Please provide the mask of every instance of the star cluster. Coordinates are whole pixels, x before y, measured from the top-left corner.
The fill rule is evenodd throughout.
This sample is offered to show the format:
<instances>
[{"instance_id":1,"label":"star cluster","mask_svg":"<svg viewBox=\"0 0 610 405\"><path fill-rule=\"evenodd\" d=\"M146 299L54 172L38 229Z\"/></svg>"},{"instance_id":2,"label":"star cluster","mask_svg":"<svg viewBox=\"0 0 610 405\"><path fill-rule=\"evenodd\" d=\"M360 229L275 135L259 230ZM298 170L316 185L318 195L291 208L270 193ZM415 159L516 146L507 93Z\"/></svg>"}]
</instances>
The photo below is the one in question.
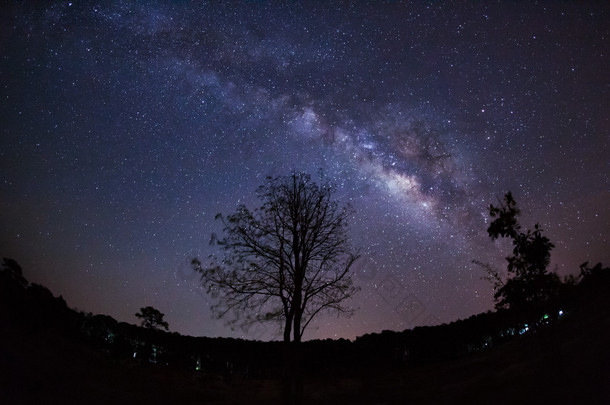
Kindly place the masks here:
<instances>
[{"instance_id":1,"label":"star cluster","mask_svg":"<svg viewBox=\"0 0 610 405\"><path fill-rule=\"evenodd\" d=\"M150 304L165 313L171 329L193 335L274 338L276 330L268 324L234 332L209 316L209 300L189 266L190 258L212 254L209 237L220 229L214 214L232 212L238 204L257 205L254 192L267 175L283 175L294 169L315 173L320 168L338 187L336 198L353 206L352 242L363 254L354 267L354 278L362 290L352 303L358 309L351 319L319 317L304 338L353 337L366 333L448 322L493 308L492 291L473 258L502 268L508 245L487 238L487 206L509 189L518 198L526 227L539 222L556 246L551 264L562 275L574 273L584 260L609 262L608 233L610 226L610 131L609 8L591 2L526 4L501 3L383 2L273 4L256 2L229 5L212 2L191 3L63 2L4 6L1 14L0 99L0 254L20 261L29 280L45 285L81 310L108 314L122 321L135 322L135 312Z\"/></svg>"}]
</instances>

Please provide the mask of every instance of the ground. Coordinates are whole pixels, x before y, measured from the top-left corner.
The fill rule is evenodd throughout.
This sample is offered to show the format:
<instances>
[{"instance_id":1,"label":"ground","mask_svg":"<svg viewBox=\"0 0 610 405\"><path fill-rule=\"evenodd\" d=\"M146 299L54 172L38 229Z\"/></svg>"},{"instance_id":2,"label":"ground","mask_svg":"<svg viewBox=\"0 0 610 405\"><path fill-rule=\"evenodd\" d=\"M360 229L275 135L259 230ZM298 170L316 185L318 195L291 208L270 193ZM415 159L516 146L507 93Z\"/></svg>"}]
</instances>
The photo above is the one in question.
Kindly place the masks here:
<instances>
[{"instance_id":1,"label":"ground","mask_svg":"<svg viewBox=\"0 0 610 405\"><path fill-rule=\"evenodd\" d=\"M500 346L453 360L419 365L406 365L397 369L337 370L305 379L305 404L361 404L492 403L496 404L551 403L610 403L610 349L610 318L607 311L571 313L556 324L535 334L524 335ZM163 403L190 404L281 404L280 381L269 379L246 379L234 376L212 375L141 363L131 360L118 360L58 331L22 327L12 326L0 334L0 404L72 403L105 404Z\"/></svg>"}]
</instances>

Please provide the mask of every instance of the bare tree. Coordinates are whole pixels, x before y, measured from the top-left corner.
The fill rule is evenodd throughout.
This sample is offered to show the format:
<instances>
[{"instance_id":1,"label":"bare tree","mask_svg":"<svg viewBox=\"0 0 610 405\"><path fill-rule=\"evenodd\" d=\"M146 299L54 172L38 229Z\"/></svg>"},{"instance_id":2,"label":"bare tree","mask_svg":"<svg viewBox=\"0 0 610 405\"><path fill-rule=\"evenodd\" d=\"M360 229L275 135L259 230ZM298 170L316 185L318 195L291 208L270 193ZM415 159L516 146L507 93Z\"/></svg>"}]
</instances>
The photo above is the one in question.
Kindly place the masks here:
<instances>
[{"instance_id":1,"label":"bare tree","mask_svg":"<svg viewBox=\"0 0 610 405\"><path fill-rule=\"evenodd\" d=\"M350 206L341 206L331 198L336 189L321 176L321 185L315 184L310 175L300 172L293 172L287 176L267 178L266 183L257 189L257 196L263 202L261 207L251 211L243 205L239 206L234 214L225 217L218 215L224 226L224 237L220 239L212 238L224 254L222 258L212 256L209 265L205 266L197 259L192 260L194 268L201 273L204 286L218 303L211 308L220 318L232 313L234 318L228 322L240 322L244 325L259 321L280 321L283 325L283 338L285 342L300 342L305 329L316 315L324 311L328 311L349 316L353 311L343 303L360 289L353 285L350 268L359 255L351 249L348 236L348 218L353 214Z\"/></svg>"}]
</instances>

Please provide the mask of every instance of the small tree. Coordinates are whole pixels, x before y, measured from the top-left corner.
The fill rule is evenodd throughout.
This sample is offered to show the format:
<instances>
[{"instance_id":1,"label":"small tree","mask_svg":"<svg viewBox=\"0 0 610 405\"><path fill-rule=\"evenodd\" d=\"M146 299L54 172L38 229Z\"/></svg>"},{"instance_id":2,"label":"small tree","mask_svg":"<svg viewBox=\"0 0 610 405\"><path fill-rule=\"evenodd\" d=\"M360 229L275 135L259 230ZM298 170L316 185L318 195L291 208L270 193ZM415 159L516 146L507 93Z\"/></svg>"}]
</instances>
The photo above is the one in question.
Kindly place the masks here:
<instances>
[{"instance_id":1,"label":"small tree","mask_svg":"<svg viewBox=\"0 0 610 405\"><path fill-rule=\"evenodd\" d=\"M150 306L140 308L140 312L136 313L135 316L141 319L141 326L149 329L153 329L157 330L161 328L168 330L168 323L163 320L164 314L158 310Z\"/></svg>"},{"instance_id":2,"label":"small tree","mask_svg":"<svg viewBox=\"0 0 610 405\"><path fill-rule=\"evenodd\" d=\"M4 282L9 283L21 289L25 289L28 284L27 280L23 276L22 269L20 265L14 259L8 258L3 258L2 267L0 270L0 279Z\"/></svg>"},{"instance_id":3,"label":"small tree","mask_svg":"<svg viewBox=\"0 0 610 405\"><path fill-rule=\"evenodd\" d=\"M263 205L253 211L240 204L235 213L225 218L220 214L216 217L223 221L225 237L218 240L213 238L224 253L224 257L220 260L213 256L211 264L205 268L197 258L193 260L194 269L201 273L203 283L218 302L212 308L220 318L232 312L235 318L229 322L241 321L244 326L252 322L275 320L283 323L283 338L285 342L300 342L304 331L314 317L324 311L332 311L338 314L350 315L352 310L342 304L359 290L353 284L349 270L358 256L351 248L348 237L348 219L352 213L349 207L342 207L332 198L335 188L325 180L318 186L307 173L294 172L284 177L268 177L266 183L258 189L257 194Z\"/></svg>"},{"instance_id":4,"label":"small tree","mask_svg":"<svg viewBox=\"0 0 610 405\"><path fill-rule=\"evenodd\" d=\"M500 237L507 237L511 239L513 244L512 256L507 257L509 278L504 282L498 273L489 266L476 262L486 268L496 290L495 296L496 308L511 308L528 306L544 303L556 293L560 282L559 278L555 273L546 271L550 261L550 253L554 246L547 237L542 235L542 229L537 223L533 231L529 230L522 232L518 219L520 212L512 195L509 191L499 206L490 205L490 215L494 220L487 229L489 236L494 240Z\"/></svg>"}]
</instances>

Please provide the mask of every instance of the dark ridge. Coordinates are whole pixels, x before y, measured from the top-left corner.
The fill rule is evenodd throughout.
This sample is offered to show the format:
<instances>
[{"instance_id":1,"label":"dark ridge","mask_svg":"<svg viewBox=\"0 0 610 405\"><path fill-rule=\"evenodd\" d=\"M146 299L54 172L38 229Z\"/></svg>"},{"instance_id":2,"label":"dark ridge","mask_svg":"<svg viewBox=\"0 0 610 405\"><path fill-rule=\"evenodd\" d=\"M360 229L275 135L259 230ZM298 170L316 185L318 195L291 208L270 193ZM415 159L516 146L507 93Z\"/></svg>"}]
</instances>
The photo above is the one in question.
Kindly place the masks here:
<instances>
[{"instance_id":1,"label":"dark ridge","mask_svg":"<svg viewBox=\"0 0 610 405\"><path fill-rule=\"evenodd\" d=\"M303 342L303 363L306 403L489 403L610 403L610 352L607 346L610 336L610 269L598 265L583 272L578 281L563 284L560 296L546 307L519 311L505 310L481 314L445 325L363 335L352 342L344 339ZM192 337L118 322L110 316L87 314L70 309L62 297L56 297L45 287L27 282L15 269L5 265L0 278L0 319L4 332L0 334L0 402L20 404L57 402L74 403L281 403L282 342L264 342L225 338Z\"/></svg>"}]
</instances>

